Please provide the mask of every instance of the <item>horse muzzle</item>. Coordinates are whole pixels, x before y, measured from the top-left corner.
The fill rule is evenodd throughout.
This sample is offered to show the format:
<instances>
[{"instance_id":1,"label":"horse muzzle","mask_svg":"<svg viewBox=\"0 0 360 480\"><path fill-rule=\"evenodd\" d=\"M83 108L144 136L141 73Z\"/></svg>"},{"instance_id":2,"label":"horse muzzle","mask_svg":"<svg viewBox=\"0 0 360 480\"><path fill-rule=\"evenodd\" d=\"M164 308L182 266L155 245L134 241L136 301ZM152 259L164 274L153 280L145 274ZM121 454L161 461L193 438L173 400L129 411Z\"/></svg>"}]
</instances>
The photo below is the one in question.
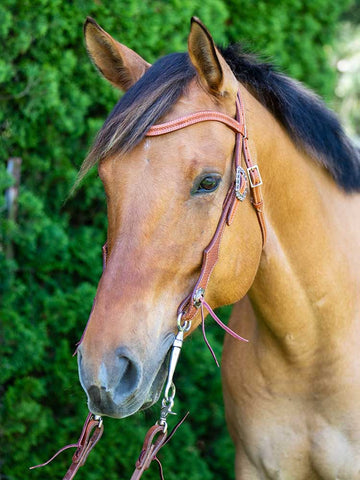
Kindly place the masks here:
<instances>
[{"instance_id":1,"label":"horse muzzle","mask_svg":"<svg viewBox=\"0 0 360 480\"><path fill-rule=\"evenodd\" d=\"M78 365L80 382L87 395L89 410L94 414L119 418L123 418L131 415L142 409L148 408L158 400L167 374L167 363L168 353L174 338L171 333L156 351L155 358L140 359L136 354L126 347L120 347L111 355L107 355L100 363L92 362L87 357L81 345L78 350Z\"/></svg>"}]
</instances>

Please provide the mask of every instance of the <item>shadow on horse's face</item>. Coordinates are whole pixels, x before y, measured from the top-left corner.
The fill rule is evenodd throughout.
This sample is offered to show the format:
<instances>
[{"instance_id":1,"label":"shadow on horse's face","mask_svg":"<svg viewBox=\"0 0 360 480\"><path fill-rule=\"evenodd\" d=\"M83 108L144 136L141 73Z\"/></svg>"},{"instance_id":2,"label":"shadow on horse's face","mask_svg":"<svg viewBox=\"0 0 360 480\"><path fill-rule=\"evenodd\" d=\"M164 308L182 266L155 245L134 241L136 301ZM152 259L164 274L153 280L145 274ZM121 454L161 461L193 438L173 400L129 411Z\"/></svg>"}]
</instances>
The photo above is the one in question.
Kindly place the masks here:
<instances>
[{"instance_id":1,"label":"shadow on horse's face","mask_svg":"<svg viewBox=\"0 0 360 480\"><path fill-rule=\"evenodd\" d=\"M90 410L94 413L116 417L125 417L156 402L159 397L166 375L166 359L176 331L177 308L184 298L191 292L200 270L203 250L212 238L218 222L225 196L233 179L232 166L234 143L234 133L223 124L216 122L203 122L167 135L146 138L128 152L104 156L99 165L99 173L106 191L108 212L107 264L99 284L94 307L78 352L80 382L87 393ZM244 294L252 283L260 257L261 247L261 233L251 205L249 201L242 204L231 228L223 236L220 254L221 260L214 270L206 294L208 302L214 307L234 302ZM201 88L198 82L208 85L210 81L201 70L201 59L191 44L199 41L194 35L189 44L189 53L197 72L197 77L190 81L187 89L162 120L167 121L201 110L215 110L233 117L235 113L235 97L238 85L229 68L222 66L221 87L228 90L220 95L209 95L209 88ZM103 73L115 84L114 78L109 70L109 62L102 66L105 51L98 52L97 34L101 37L99 44L102 50L110 37L91 22L85 30L90 54ZM127 66L118 85L125 89L137 80L139 72L147 70L148 64L127 49L119 51L123 67ZM234 243L245 246L243 254L232 255ZM193 321L193 329L199 324L198 314ZM216 78L211 78L213 90ZM123 84L126 73L130 78ZM114 43L110 58L114 57Z\"/></svg>"}]
</instances>

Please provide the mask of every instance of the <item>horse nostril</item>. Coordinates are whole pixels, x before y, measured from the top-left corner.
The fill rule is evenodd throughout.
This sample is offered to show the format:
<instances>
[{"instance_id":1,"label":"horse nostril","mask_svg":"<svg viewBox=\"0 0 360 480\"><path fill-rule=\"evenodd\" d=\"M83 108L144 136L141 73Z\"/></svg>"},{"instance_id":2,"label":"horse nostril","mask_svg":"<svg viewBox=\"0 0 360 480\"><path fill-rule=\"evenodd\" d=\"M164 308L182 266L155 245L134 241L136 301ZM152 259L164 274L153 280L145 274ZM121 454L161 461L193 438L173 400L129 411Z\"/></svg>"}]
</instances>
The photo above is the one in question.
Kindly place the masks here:
<instances>
[{"instance_id":1,"label":"horse nostril","mask_svg":"<svg viewBox=\"0 0 360 480\"><path fill-rule=\"evenodd\" d=\"M115 410L131 404L136 396L142 377L142 364L136 360L128 349L122 348L107 357L105 357L99 366L85 368L87 367L79 356L79 372L81 381L84 388L87 392L90 410L97 413L111 415Z\"/></svg>"},{"instance_id":2,"label":"horse nostril","mask_svg":"<svg viewBox=\"0 0 360 480\"><path fill-rule=\"evenodd\" d=\"M121 401L121 399L125 400L135 392L140 382L141 373L139 365L134 361L130 360L127 356L119 355L118 358L119 371L118 372L118 380L117 385L115 389L115 394L116 402Z\"/></svg>"}]
</instances>

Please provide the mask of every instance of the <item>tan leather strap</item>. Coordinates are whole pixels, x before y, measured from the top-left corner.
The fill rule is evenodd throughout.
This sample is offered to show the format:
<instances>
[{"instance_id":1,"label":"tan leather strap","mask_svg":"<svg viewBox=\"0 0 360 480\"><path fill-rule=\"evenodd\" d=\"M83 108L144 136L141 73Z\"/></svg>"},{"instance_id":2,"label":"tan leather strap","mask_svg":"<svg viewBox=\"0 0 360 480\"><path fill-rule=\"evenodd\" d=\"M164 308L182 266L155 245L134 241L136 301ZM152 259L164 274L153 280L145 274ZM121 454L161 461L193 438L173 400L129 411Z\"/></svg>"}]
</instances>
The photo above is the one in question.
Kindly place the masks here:
<instances>
[{"instance_id":1,"label":"tan leather strap","mask_svg":"<svg viewBox=\"0 0 360 480\"><path fill-rule=\"evenodd\" d=\"M263 200L261 188L262 180L258 166L253 164L249 150L244 108L241 99L239 91L236 100L236 120L222 113L209 111L199 112L184 117L151 127L146 135L151 136L163 135L189 126L200 122L212 120L222 122L236 132L236 136L233 161L235 173L235 180L230 187L224 201L221 215L214 235L210 243L204 250L200 274L192 293L179 305L178 314L183 313L183 320L192 320L200 306L199 295L204 296L211 274L218 260L221 240L226 225L231 225L238 205L245 197L247 190L247 180L241 165L241 158L244 158L252 198L251 202L256 212L262 235L263 247L266 240L266 227L263 209Z\"/></svg>"},{"instance_id":2,"label":"tan leather strap","mask_svg":"<svg viewBox=\"0 0 360 480\"><path fill-rule=\"evenodd\" d=\"M178 422L168 435L163 426L156 424L149 429L146 435L140 455L136 463L134 472L130 480L139 480L145 470L147 470L150 466L152 461L157 461L159 467L161 480L164 480L162 468L161 464L157 456L158 453L161 448L170 441L173 436L189 415L188 411L185 416Z\"/></svg>"},{"instance_id":3,"label":"tan leather strap","mask_svg":"<svg viewBox=\"0 0 360 480\"><path fill-rule=\"evenodd\" d=\"M253 164L250 153L248 144L248 140L245 117L245 114L241 99L240 93L237 94L237 103L238 107L237 109L240 120L245 126L245 134L243 137L242 150L244 159L247 169L250 185L250 189L252 197L252 204L256 211L261 230L262 236L263 248L266 242L266 226L263 209L263 199L261 187L263 183L258 166Z\"/></svg>"},{"instance_id":4,"label":"tan leather strap","mask_svg":"<svg viewBox=\"0 0 360 480\"><path fill-rule=\"evenodd\" d=\"M103 433L103 425L101 417L96 418L93 414L89 412L84 424L81 434L77 443L75 444L68 445L62 448L45 463L31 467L29 469L33 469L46 466L61 453L67 449L76 447L76 450L73 456L71 465L62 480L72 480L80 467L84 464L90 452L95 446L100 439Z\"/></svg>"},{"instance_id":5,"label":"tan leather strap","mask_svg":"<svg viewBox=\"0 0 360 480\"><path fill-rule=\"evenodd\" d=\"M233 184L225 200L220 218L215 232L209 245L204 249L203 254L201 271L192 293L182 301L178 308L178 314L185 312L182 318L184 321L192 319L196 314L200 304L196 298L196 291L203 295L204 295L207 286L212 272L216 264L219 257L219 252L221 240L227 221L229 215L235 202L237 202L234 192L234 186Z\"/></svg>"},{"instance_id":6,"label":"tan leather strap","mask_svg":"<svg viewBox=\"0 0 360 480\"><path fill-rule=\"evenodd\" d=\"M63 480L72 480L80 467L84 465L90 452L94 448L96 444L100 439L103 433L103 426L102 421L96 420L92 414L89 414L78 442L78 447L72 458L72 463L69 468L67 472L63 478Z\"/></svg>"},{"instance_id":7,"label":"tan leather strap","mask_svg":"<svg viewBox=\"0 0 360 480\"><path fill-rule=\"evenodd\" d=\"M200 122L209 121L217 121L222 123L226 125L234 131L243 135L245 134L243 127L243 125L238 122L234 119L227 115L220 112L212 111L202 111L182 117L178 119L174 120L161 124L153 126L147 131L146 136L156 136L165 134L190 126Z\"/></svg>"},{"instance_id":8,"label":"tan leather strap","mask_svg":"<svg viewBox=\"0 0 360 480\"><path fill-rule=\"evenodd\" d=\"M135 469L132 476L130 480L136 480L140 479L144 471L150 467L152 461L156 459L156 456L158 452L165 443L166 441L167 435L164 431L164 427L159 425L155 425L150 428L146 435L142 449L139 457L136 463Z\"/></svg>"}]
</instances>

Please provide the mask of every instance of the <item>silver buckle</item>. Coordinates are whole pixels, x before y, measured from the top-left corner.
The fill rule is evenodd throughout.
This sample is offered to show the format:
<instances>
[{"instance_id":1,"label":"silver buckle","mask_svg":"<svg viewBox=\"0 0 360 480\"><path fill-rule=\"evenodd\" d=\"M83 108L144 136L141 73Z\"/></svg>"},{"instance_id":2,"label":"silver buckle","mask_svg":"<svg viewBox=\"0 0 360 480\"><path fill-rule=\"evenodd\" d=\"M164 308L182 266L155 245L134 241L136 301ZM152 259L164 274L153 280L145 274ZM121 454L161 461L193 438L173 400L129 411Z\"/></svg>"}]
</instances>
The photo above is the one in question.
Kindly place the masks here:
<instances>
[{"instance_id":1,"label":"silver buckle","mask_svg":"<svg viewBox=\"0 0 360 480\"><path fill-rule=\"evenodd\" d=\"M257 164L247 168L248 176L251 188L253 188L261 186L263 183L259 168ZM250 173L251 172L255 172L253 171L257 172L259 179L260 180L256 183L253 183Z\"/></svg>"}]
</instances>

